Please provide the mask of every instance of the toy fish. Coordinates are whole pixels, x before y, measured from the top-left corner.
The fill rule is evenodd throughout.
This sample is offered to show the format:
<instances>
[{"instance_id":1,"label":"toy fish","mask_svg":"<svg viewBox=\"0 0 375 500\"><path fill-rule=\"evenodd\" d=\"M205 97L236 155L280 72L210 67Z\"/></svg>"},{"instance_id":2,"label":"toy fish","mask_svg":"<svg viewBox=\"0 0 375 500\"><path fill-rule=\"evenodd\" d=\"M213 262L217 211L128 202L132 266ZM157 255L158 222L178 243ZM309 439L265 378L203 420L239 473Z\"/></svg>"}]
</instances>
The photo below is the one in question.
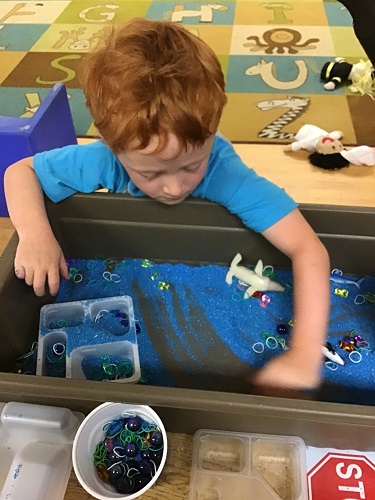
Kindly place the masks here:
<instances>
[{"instance_id":1,"label":"toy fish","mask_svg":"<svg viewBox=\"0 0 375 500\"><path fill-rule=\"evenodd\" d=\"M322 351L324 356L333 362L334 362L341 365L345 365L345 362L334 349L330 342L326 342L326 346L322 346Z\"/></svg>"},{"instance_id":2,"label":"toy fish","mask_svg":"<svg viewBox=\"0 0 375 500\"><path fill-rule=\"evenodd\" d=\"M330 276L330 281L337 284L344 285L355 285L359 290L362 283L365 279L364 277L356 281L350 278L343 275L332 273Z\"/></svg>"},{"instance_id":3,"label":"toy fish","mask_svg":"<svg viewBox=\"0 0 375 500\"><path fill-rule=\"evenodd\" d=\"M263 264L261 260L259 260L254 270L254 271L242 266L238 265L242 258L241 254L238 253L234 258L231 263L229 270L226 275L226 283L231 284L234 276L250 286L246 289L245 298L248 298L252 296L255 291L279 291L281 292L285 290L283 286L271 280L269 277L263 276Z\"/></svg>"}]
</instances>

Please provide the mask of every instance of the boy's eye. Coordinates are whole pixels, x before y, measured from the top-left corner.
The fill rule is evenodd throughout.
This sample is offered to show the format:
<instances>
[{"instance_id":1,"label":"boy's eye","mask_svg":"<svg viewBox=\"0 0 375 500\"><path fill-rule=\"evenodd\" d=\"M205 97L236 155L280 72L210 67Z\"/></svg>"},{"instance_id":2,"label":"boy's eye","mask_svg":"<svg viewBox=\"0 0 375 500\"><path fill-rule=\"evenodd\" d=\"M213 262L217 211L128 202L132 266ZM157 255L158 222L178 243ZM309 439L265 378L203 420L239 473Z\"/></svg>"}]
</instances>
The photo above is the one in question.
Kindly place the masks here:
<instances>
[{"instance_id":1,"label":"boy's eye","mask_svg":"<svg viewBox=\"0 0 375 500\"><path fill-rule=\"evenodd\" d=\"M151 174L144 174L140 173L140 176L148 180L151 180L156 178L160 175L159 173Z\"/></svg>"},{"instance_id":2,"label":"boy's eye","mask_svg":"<svg viewBox=\"0 0 375 500\"><path fill-rule=\"evenodd\" d=\"M190 172L194 172L194 171L198 170L199 166L200 168L200 163L198 164L186 167L185 168L186 171Z\"/></svg>"}]
</instances>

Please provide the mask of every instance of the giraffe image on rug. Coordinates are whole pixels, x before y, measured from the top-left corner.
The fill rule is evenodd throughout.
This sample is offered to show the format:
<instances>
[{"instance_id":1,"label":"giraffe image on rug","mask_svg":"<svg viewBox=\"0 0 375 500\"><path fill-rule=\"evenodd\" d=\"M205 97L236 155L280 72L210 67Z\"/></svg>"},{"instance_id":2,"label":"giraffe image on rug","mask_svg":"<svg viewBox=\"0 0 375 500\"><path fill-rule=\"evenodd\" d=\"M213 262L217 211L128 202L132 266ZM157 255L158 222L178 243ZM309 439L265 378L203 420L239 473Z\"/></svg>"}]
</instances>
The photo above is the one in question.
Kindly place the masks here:
<instances>
[{"instance_id":1,"label":"giraffe image on rug","mask_svg":"<svg viewBox=\"0 0 375 500\"><path fill-rule=\"evenodd\" d=\"M76 51L90 50L96 47L99 42L104 39L107 29L103 28L92 34L91 36L85 35L86 27L79 27L78 29L69 31L65 30L59 32L60 38L52 47L55 49L61 49L67 42L67 48L71 50Z\"/></svg>"}]
</instances>

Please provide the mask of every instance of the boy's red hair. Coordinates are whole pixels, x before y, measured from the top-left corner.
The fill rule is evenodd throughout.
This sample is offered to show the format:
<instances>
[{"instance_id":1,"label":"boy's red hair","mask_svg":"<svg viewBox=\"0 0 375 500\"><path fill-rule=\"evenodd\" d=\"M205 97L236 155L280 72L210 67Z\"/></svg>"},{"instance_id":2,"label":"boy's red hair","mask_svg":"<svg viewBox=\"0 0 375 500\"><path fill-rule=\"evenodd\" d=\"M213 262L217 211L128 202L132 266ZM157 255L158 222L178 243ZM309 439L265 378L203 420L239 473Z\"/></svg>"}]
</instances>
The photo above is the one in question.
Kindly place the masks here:
<instances>
[{"instance_id":1,"label":"boy's red hair","mask_svg":"<svg viewBox=\"0 0 375 500\"><path fill-rule=\"evenodd\" d=\"M165 146L168 134L172 133L178 138L181 148L186 148L189 144L193 146L201 146L210 135L216 132L226 100L224 78L219 61L207 44L180 26L167 21L154 21L141 18L136 18L111 33L104 44L86 58L83 76L83 82L88 106L91 111L95 125L106 143L116 153L131 149L144 149L149 143L152 136L156 134L159 138L158 153Z\"/></svg>"}]
</instances>

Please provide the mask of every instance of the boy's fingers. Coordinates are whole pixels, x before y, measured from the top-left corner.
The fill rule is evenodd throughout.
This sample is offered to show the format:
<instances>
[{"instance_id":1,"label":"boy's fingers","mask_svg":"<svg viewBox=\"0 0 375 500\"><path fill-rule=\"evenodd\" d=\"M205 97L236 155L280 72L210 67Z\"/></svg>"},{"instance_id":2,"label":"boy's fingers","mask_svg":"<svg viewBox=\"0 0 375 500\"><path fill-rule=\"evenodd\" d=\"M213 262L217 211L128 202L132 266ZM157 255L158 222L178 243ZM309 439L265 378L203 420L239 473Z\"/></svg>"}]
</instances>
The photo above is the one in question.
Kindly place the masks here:
<instances>
[{"instance_id":1,"label":"boy's fingers","mask_svg":"<svg viewBox=\"0 0 375 500\"><path fill-rule=\"evenodd\" d=\"M15 265L15 269L14 269L16 277L19 279L24 279L25 277L25 271L23 267L24 266L19 265Z\"/></svg>"},{"instance_id":2,"label":"boy's fingers","mask_svg":"<svg viewBox=\"0 0 375 500\"><path fill-rule=\"evenodd\" d=\"M33 281L33 285L34 291L37 296L45 296L45 292L46 274L43 272L40 273L35 273Z\"/></svg>"},{"instance_id":3,"label":"boy's fingers","mask_svg":"<svg viewBox=\"0 0 375 500\"><path fill-rule=\"evenodd\" d=\"M59 266L61 275L64 279L69 280L70 278L68 267L67 265L64 257L61 257Z\"/></svg>"},{"instance_id":4,"label":"boy's fingers","mask_svg":"<svg viewBox=\"0 0 375 500\"><path fill-rule=\"evenodd\" d=\"M34 270L30 269L26 269L25 272L25 276L24 278L27 285L32 286L34 285Z\"/></svg>"},{"instance_id":5,"label":"boy's fingers","mask_svg":"<svg viewBox=\"0 0 375 500\"><path fill-rule=\"evenodd\" d=\"M57 295L59 289L60 277L59 269L54 269L49 271L48 276L48 281L49 291L51 295Z\"/></svg>"}]
</instances>

